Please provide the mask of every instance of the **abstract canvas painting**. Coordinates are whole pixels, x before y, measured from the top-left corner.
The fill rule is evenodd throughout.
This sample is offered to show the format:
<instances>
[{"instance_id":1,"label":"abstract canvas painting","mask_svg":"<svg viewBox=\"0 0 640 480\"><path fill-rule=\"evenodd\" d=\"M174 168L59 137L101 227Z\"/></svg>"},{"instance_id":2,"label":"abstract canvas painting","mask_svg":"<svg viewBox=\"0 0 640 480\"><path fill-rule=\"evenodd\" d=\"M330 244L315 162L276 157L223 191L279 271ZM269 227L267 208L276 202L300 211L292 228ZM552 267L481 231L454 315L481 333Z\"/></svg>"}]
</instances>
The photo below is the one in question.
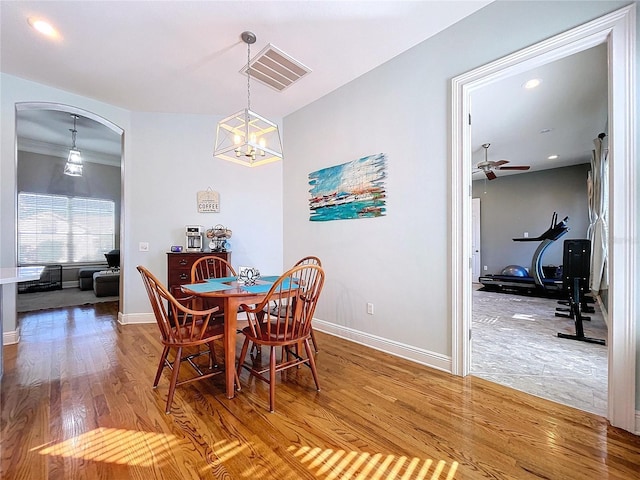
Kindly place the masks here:
<instances>
[{"instance_id":1,"label":"abstract canvas painting","mask_svg":"<svg viewBox=\"0 0 640 480\"><path fill-rule=\"evenodd\" d=\"M309 174L310 194L310 221L324 221L348 219L369 218L384 216L386 211L385 204L386 194L383 181L386 177L386 156L381 153L368 156L346 163L322 169Z\"/></svg>"}]
</instances>

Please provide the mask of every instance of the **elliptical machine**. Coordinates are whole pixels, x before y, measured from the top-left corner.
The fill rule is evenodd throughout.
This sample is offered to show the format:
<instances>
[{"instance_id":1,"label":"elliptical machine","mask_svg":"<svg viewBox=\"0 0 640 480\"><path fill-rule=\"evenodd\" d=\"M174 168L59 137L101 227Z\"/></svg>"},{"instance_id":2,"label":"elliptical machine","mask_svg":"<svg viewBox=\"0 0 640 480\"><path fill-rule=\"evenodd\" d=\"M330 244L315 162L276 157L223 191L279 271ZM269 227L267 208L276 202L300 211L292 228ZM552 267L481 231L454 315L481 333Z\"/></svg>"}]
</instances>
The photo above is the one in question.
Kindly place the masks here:
<instances>
[{"instance_id":1,"label":"elliptical machine","mask_svg":"<svg viewBox=\"0 0 640 480\"><path fill-rule=\"evenodd\" d=\"M489 289L500 290L504 289L534 291L541 293L547 293L552 292L559 293L563 288L562 280L545 278L542 267L542 257L547 248L557 240L566 234L570 229L567 224L569 219L568 215L558 223L556 212L553 212L552 218L550 227L543 233L537 237L513 238L513 241L520 242L526 242L539 241L541 242L534 253L532 258L529 276L521 277L506 275L486 275L479 278L480 283Z\"/></svg>"}]
</instances>

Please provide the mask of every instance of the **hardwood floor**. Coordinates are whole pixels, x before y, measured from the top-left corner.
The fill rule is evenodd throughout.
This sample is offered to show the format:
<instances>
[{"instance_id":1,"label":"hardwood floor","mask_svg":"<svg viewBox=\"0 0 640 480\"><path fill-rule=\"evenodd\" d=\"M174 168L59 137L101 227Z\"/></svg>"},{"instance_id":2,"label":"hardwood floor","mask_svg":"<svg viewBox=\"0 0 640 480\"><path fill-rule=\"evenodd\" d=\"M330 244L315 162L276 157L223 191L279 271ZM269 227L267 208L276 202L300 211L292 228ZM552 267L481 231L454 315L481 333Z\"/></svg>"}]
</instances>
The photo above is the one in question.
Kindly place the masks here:
<instances>
[{"instance_id":1,"label":"hardwood floor","mask_svg":"<svg viewBox=\"0 0 640 480\"><path fill-rule=\"evenodd\" d=\"M472 377L456 377L317 332L319 348L317 363L322 390L317 393L307 368L286 371L276 388L276 414L268 413L268 385L241 375L242 391L231 401L225 397L222 377L177 387L171 416L163 413L169 379L165 372L157 390L151 387L160 350L156 325L117 326L115 304L108 303L20 314L21 344L5 347L5 371L1 391L1 422L2 478L6 480L93 479L300 479L305 478L358 479L623 479L640 478L640 438L609 426L605 419Z\"/></svg>"}]
</instances>

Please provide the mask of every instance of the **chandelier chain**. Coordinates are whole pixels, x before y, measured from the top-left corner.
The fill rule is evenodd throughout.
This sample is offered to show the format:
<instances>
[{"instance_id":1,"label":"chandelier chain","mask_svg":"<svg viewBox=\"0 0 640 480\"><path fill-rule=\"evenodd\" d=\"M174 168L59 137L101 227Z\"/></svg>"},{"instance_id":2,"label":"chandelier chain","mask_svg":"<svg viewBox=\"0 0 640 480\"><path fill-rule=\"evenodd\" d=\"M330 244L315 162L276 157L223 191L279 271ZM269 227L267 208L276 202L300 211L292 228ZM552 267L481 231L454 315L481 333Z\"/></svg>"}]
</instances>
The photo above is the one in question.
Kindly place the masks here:
<instances>
[{"instance_id":1,"label":"chandelier chain","mask_svg":"<svg viewBox=\"0 0 640 480\"><path fill-rule=\"evenodd\" d=\"M72 115L73 119L73 129L71 129L72 135L72 148L75 149L76 149L76 133L77 135L76 125L77 115Z\"/></svg>"},{"instance_id":2,"label":"chandelier chain","mask_svg":"<svg viewBox=\"0 0 640 480\"><path fill-rule=\"evenodd\" d=\"M247 106L248 110L251 110L250 99L250 49L251 45L248 41L247 44Z\"/></svg>"}]
</instances>

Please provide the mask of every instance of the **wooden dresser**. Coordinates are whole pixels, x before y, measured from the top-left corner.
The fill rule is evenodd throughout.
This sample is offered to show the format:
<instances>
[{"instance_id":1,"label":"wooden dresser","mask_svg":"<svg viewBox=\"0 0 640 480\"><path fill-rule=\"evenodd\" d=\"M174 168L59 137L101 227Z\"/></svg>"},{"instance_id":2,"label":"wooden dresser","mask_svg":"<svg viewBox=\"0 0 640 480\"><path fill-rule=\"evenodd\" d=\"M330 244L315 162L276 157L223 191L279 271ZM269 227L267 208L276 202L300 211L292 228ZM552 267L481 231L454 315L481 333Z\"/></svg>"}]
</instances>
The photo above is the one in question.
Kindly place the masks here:
<instances>
[{"instance_id":1,"label":"wooden dresser","mask_svg":"<svg viewBox=\"0 0 640 480\"><path fill-rule=\"evenodd\" d=\"M190 283L191 268L194 262L198 259L205 256L215 256L220 257L229 262L231 257L231 252L181 252L179 253L167 252L167 287L174 296L180 296L181 291L180 288L181 285Z\"/></svg>"}]
</instances>

